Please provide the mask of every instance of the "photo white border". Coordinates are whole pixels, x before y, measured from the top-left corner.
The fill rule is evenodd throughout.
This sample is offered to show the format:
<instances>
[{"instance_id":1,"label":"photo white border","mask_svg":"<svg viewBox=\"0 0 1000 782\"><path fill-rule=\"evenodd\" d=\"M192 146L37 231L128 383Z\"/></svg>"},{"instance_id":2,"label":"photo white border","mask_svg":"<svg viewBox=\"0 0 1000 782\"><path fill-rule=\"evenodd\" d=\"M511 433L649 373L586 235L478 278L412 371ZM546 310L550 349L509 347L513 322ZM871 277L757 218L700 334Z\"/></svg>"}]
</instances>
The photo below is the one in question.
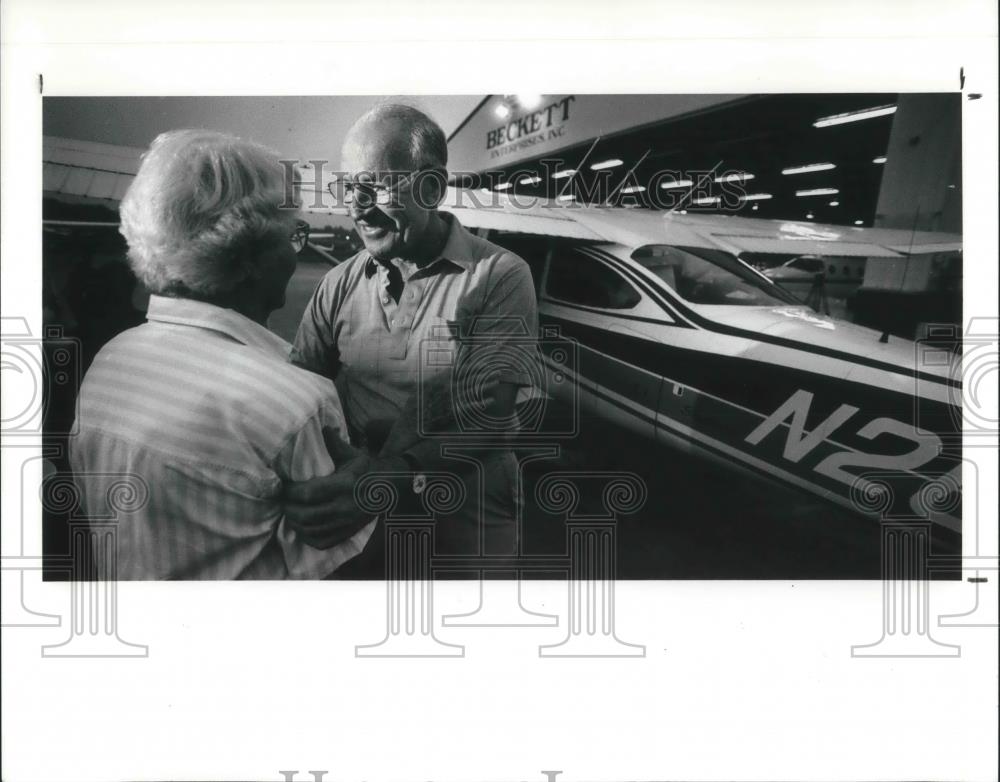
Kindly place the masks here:
<instances>
[{"instance_id":1,"label":"photo white border","mask_svg":"<svg viewBox=\"0 0 1000 782\"><path fill-rule=\"evenodd\" d=\"M543 780L543 769L563 771L559 781L647 779L996 779L997 631L934 629L939 639L963 645L961 659L857 660L849 647L876 640L881 627L880 582L623 582L618 585L618 633L623 639L647 644L643 660L544 660L534 650L562 631L468 632L466 656L455 660L358 660L353 644L377 641L383 632L384 586L336 583L119 584L121 636L150 646L147 660L42 660L39 645L62 641L66 630L3 629L3 779L281 779L281 769L326 769L326 780ZM964 68L965 90L984 97L963 103L965 315L997 314L997 16L990 3L607 3L605 7L511 1L474 12L459 3L350 5L310 3L82 3L15 0L2 7L2 307L4 315L23 315L40 330L41 108L38 75L43 74L45 95L437 94L631 92L954 91ZM968 608L969 583L935 584L932 615ZM33 607L63 613L69 585L28 583ZM996 483L982 486L979 503L996 552ZM996 449L969 450L981 476L997 475ZM538 606L562 599L555 585L531 593ZM4 454L3 495L18 483ZM446 586L440 603L461 600L457 586Z\"/></svg>"}]
</instances>

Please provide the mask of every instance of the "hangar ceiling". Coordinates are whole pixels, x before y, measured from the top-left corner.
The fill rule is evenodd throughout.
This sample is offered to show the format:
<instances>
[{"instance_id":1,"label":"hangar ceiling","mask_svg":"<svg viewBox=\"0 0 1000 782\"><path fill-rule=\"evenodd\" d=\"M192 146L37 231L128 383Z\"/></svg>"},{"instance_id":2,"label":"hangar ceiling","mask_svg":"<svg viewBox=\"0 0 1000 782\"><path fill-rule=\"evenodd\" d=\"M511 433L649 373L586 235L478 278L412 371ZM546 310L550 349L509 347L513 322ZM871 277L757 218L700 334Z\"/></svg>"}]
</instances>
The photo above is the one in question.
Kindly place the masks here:
<instances>
[{"instance_id":1,"label":"hangar ceiling","mask_svg":"<svg viewBox=\"0 0 1000 782\"><path fill-rule=\"evenodd\" d=\"M872 225L875 215L897 94L793 94L753 96L693 115L586 142L505 168L491 169L467 180L468 186L555 198L573 196L577 201L652 208L675 208L692 213L728 213L750 217L794 219L849 225ZM749 174L739 185L748 199L727 205L709 200L715 195L721 196L719 177ZM863 119L825 123L819 120L883 106L883 113ZM678 172L678 179L694 181L692 187L663 187L675 178L664 172ZM579 169L573 176L558 178L551 175L559 169ZM558 157L558 165L541 161ZM961 183L941 183L956 189ZM607 161L613 165L593 170Z\"/></svg>"}]
</instances>

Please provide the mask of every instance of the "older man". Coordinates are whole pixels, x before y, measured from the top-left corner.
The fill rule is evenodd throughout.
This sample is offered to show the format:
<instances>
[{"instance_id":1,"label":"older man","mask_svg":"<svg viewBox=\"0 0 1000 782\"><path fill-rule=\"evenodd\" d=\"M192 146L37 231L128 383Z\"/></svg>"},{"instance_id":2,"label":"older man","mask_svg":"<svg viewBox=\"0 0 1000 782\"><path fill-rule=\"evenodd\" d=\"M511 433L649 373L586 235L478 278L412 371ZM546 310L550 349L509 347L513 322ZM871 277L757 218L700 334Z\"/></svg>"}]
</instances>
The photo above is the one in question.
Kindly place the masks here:
<instances>
[{"instance_id":1,"label":"older man","mask_svg":"<svg viewBox=\"0 0 1000 782\"><path fill-rule=\"evenodd\" d=\"M437 210L445 195L447 148L443 130L421 111L405 105L379 105L356 121L344 141L341 168L351 216L365 249L327 274L307 307L295 342L294 361L337 381L353 441L377 453L387 432L394 429L394 445L406 440L398 431L416 432L418 383L444 378L427 396L448 390L446 404L480 406L472 421L512 422L517 390L533 381L515 355L537 332L537 309L530 269L521 258L468 232L453 215ZM461 458L442 458L440 439L414 437L401 456L364 461L341 474L290 489L289 522L318 545L337 539L336 520L347 519L353 485L351 478L365 472L443 470L465 475L468 500L457 514L437 520L437 550L464 553L505 554L516 553L517 475L512 451L501 447L465 451ZM456 344L445 367L428 363L426 344L442 335L477 346L480 360L485 346L490 358L476 374L477 388L461 387L462 372L455 364L474 355ZM470 420L451 410L450 427L460 443Z\"/></svg>"},{"instance_id":2,"label":"older man","mask_svg":"<svg viewBox=\"0 0 1000 782\"><path fill-rule=\"evenodd\" d=\"M149 503L120 520L118 577L128 579L322 578L361 551L373 531L373 521L347 530L340 544L323 551L306 545L284 522L280 498L283 484L333 473L334 458L351 454L337 391L329 381L287 363L290 346L264 327L269 313L280 307L297 259L291 239L296 216L280 207L285 186L277 156L258 146L224 134L204 131L175 131L156 138L121 205L121 229L129 244L129 261L137 276L152 292L147 323L120 334L100 351L84 379L79 398L79 433L71 445L71 462L85 488L84 473L136 475L148 485ZM84 496L85 512L101 513L100 497Z\"/></svg>"}]
</instances>

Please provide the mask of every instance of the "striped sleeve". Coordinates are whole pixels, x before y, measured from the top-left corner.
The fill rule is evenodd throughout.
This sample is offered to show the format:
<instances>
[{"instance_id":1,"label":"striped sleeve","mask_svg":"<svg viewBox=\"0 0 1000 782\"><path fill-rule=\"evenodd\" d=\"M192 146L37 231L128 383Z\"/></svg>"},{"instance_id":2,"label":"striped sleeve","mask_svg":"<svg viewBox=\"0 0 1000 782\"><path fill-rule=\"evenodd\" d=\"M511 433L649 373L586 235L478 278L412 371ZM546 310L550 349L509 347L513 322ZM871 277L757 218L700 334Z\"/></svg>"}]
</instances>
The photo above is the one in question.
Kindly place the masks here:
<instances>
[{"instance_id":1,"label":"striped sleeve","mask_svg":"<svg viewBox=\"0 0 1000 782\"><path fill-rule=\"evenodd\" d=\"M302 481L331 474L337 469L325 445L324 429L347 442L347 429L338 398L334 396L320 406L317 410L289 440L276 458L274 467L275 471L283 481ZM290 578L307 579L324 578L362 551L374 528L373 521L345 543L329 549L316 549L303 542L282 516L277 533L277 539L282 549Z\"/></svg>"},{"instance_id":2,"label":"striped sleeve","mask_svg":"<svg viewBox=\"0 0 1000 782\"><path fill-rule=\"evenodd\" d=\"M277 455L273 466L275 472L282 481L303 481L333 473L336 467L325 445L324 429L340 437L348 443L347 427L335 389L331 383L330 392L335 396L331 400L323 403L288 440Z\"/></svg>"}]
</instances>

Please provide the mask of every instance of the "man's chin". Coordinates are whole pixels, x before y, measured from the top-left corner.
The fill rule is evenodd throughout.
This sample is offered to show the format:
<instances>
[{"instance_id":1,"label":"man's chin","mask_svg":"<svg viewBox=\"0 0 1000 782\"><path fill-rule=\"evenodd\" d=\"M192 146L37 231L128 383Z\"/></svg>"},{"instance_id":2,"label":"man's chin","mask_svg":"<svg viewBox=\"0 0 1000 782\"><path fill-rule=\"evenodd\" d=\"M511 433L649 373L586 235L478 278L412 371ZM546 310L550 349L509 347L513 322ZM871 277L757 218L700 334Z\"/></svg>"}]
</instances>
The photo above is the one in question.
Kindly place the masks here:
<instances>
[{"instance_id":1,"label":"man's chin","mask_svg":"<svg viewBox=\"0 0 1000 782\"><path fill-rule=\"evenodd\" d=\"M375 260L387 262L396 256L395 249L395 242L391 240L373 241L364 241L365 248L368 252Z\"/></svg>"}]
</instances>

